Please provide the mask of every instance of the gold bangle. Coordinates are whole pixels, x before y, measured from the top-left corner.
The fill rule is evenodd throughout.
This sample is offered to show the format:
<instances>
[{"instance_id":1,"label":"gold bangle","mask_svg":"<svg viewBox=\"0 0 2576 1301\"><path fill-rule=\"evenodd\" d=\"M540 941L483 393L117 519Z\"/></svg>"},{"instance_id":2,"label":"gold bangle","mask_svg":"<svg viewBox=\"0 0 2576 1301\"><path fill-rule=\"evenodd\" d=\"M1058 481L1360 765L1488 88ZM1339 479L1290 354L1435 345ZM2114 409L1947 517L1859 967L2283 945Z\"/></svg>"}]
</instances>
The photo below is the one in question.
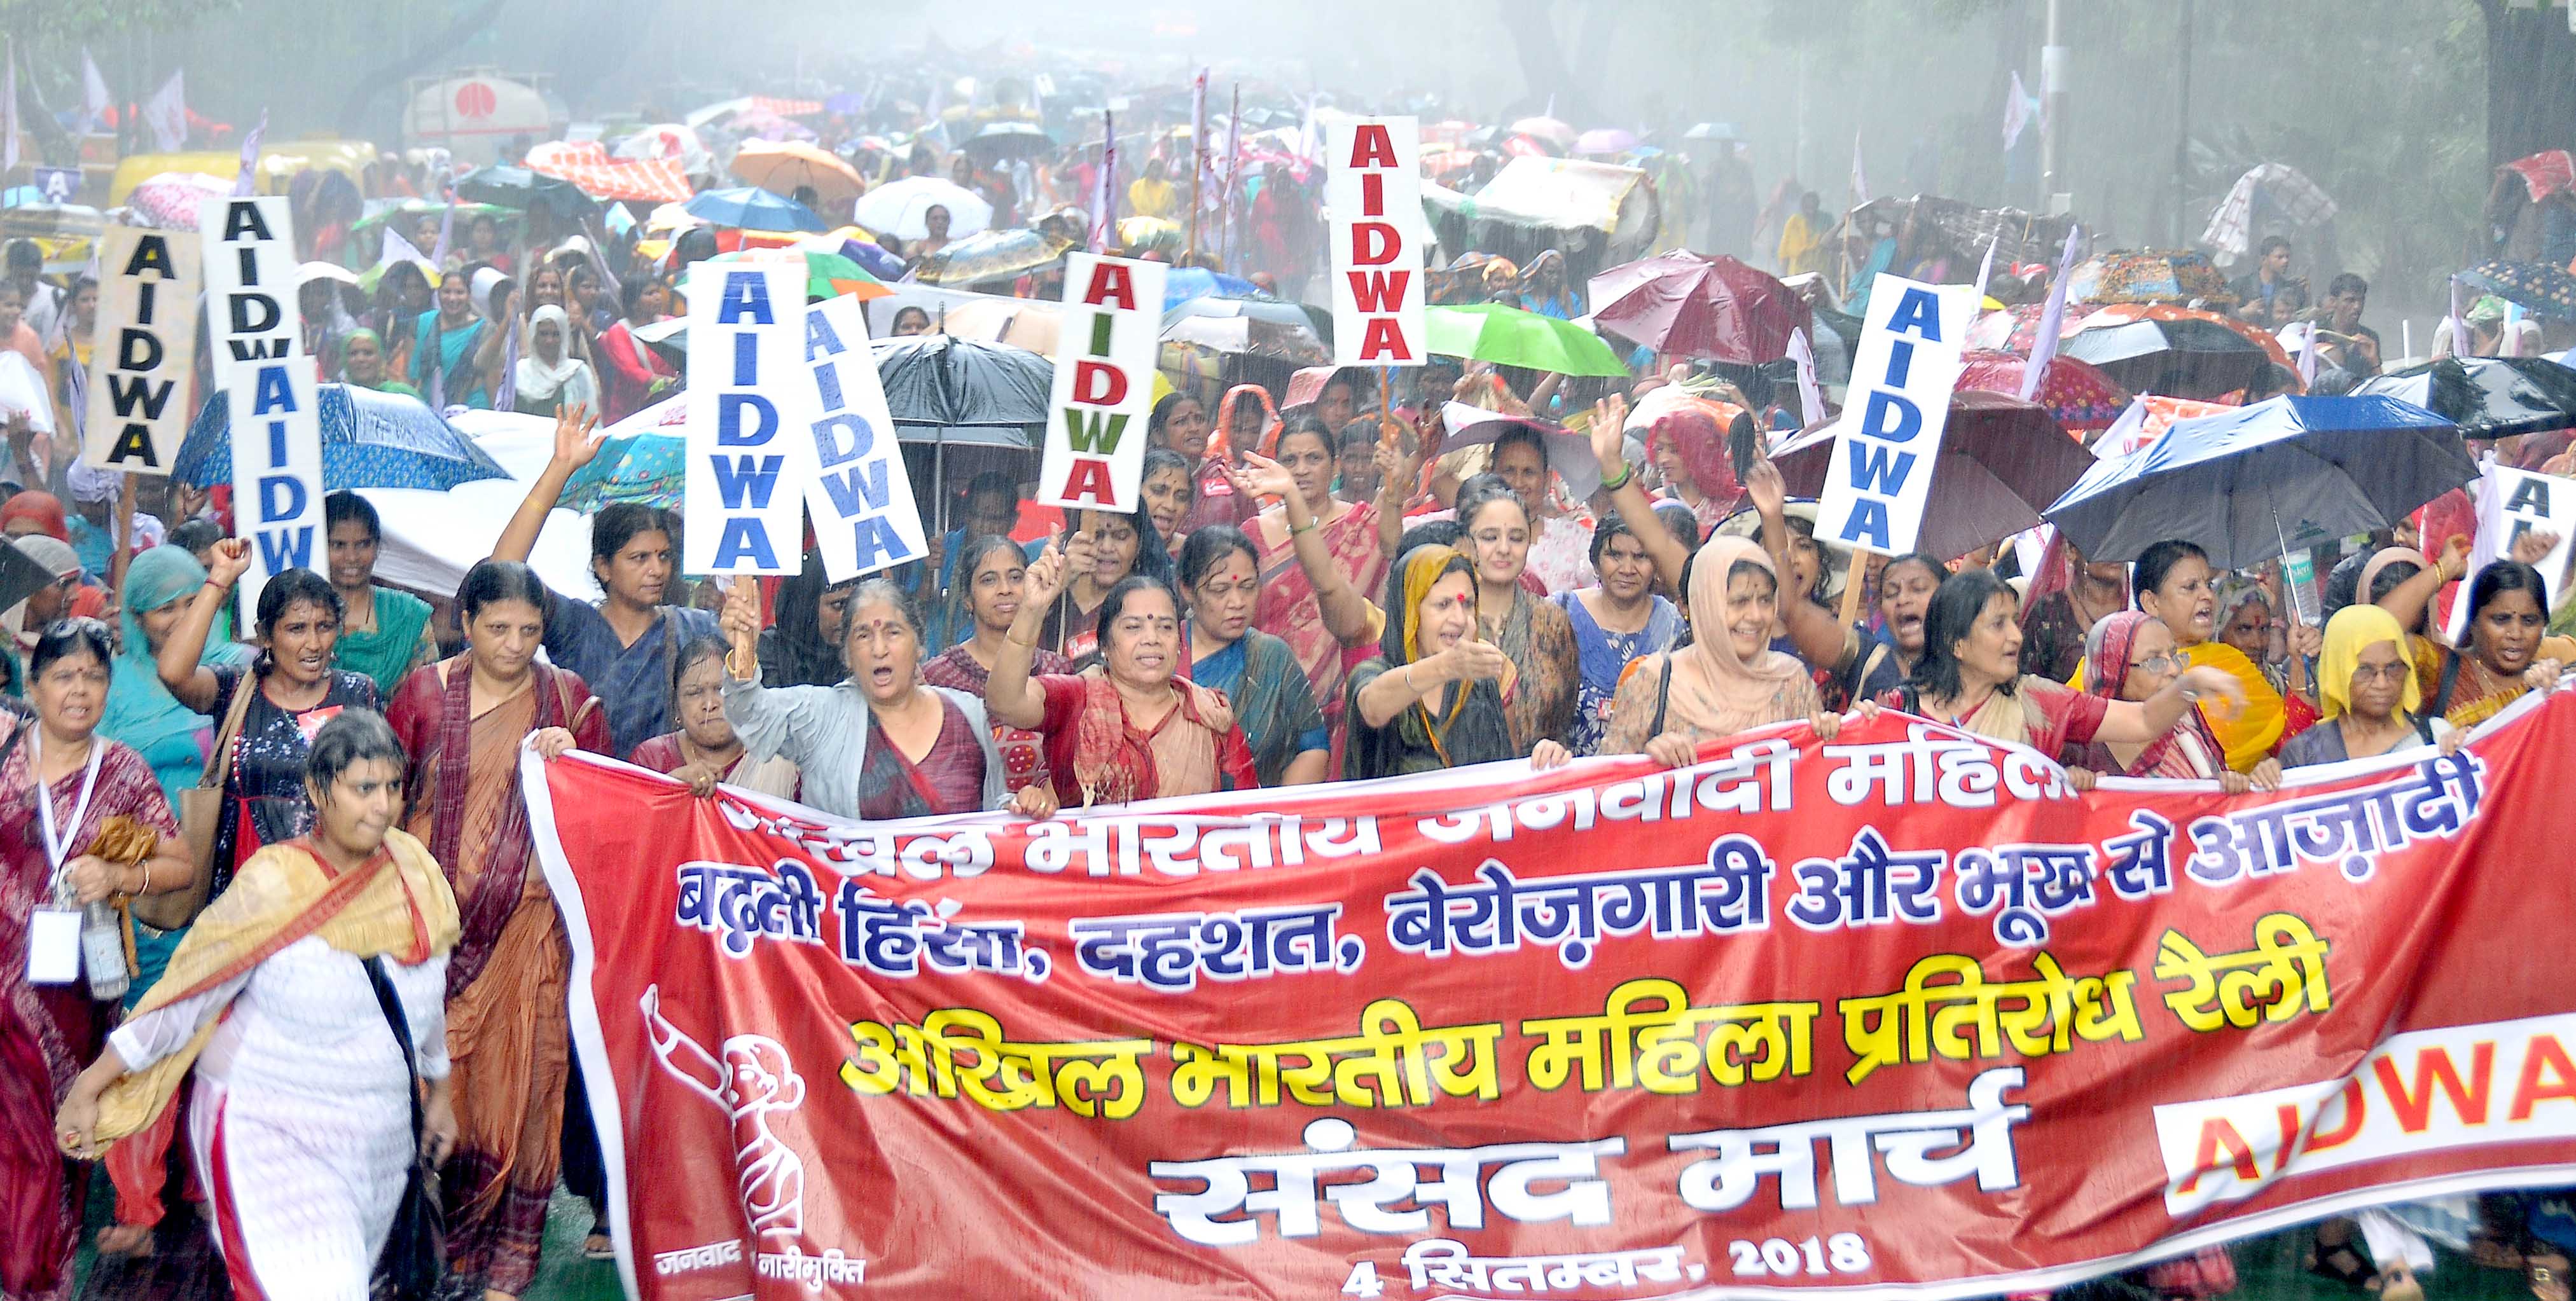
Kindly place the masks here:
<instances>
[{"instance_id":1,"label":"gold bangle","mask_svg":"<svg viewBox=\"0 0 2576 1301\"><path fill-rule=\"evenodd\" d=\"M757 661L755 655L748 668L737 665L737 659L741 654L739 648L727 650L724 665L729 675L739 681L749 681L757 676Z\"/></svg>"}]
</instances>

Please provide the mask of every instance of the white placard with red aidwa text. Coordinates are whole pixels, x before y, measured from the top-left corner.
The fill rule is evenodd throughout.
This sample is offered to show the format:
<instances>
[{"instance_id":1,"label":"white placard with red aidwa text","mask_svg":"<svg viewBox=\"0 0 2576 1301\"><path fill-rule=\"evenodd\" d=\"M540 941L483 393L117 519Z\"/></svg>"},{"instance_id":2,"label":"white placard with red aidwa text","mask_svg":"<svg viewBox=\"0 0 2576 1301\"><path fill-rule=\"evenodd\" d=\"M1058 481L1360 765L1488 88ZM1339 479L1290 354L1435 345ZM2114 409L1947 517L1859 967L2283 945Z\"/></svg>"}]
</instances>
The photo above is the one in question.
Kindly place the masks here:
<instances>
[{"instance_id":1,"label":"white placard with red aidwa text","mask_svg":"<svg viewBox=\"0 0 2576 1301\"><path fill-rule=\"evenodd\" d=\"M1035 501L1068 509L1131 512L1140 505L1140 482L1157 356L1167 267L1162 264L1073 253L1068 258L1049 420Z\"/></svg>"},{"instance_id":2,"label":"white placard with red aidwa text","mask_svg":"<svg viewBox=\"0 0 2576 1301\"><path fill-rule=\"evenodd\" d=\"M1328 124L1326 201L1333 266L1331 280L1336 365L1417 366L1425 363L1426 323L1423 265L1430 238L1422 212L1417 118L1403 117L1338 119Z\"/></svg>"}]
</instances>

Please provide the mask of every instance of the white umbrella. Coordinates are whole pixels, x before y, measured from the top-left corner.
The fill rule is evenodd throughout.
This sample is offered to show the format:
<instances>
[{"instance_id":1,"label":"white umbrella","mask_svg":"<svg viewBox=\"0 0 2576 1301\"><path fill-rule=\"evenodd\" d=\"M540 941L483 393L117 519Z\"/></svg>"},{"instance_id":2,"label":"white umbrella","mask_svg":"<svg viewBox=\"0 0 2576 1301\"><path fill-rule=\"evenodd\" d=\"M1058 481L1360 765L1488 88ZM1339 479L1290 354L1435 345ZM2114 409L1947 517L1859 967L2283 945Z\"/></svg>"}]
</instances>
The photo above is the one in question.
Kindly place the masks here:
<instances>
[{"instance_id":1,"label":"white umbrella","mask_svg":"<svg viewBox=\"0 0 2576 1301\"><path fill-rule=\"evenodd\" d=\"M916 176L900 180L874 189L857 201L853 220L867 230L906 240L923 239L929 234L923 218L932 206L945 207L951 219L948 235L954 239L987 229L994 215L990 203L972 192L941 178Z\"/></svg>"},{"instance_id":2,"label":"white umbrella","mask_svg":"<svg viewBox=\"0 0 2576 1301\"><path fill-rule=\"evenodd\" d=\"M298 276L299 287L317 280L330 281L355 286L360 283L358 274L345 267L325 261L314 261L303 264L299 269Z\"/></svg>"}]
</instances>

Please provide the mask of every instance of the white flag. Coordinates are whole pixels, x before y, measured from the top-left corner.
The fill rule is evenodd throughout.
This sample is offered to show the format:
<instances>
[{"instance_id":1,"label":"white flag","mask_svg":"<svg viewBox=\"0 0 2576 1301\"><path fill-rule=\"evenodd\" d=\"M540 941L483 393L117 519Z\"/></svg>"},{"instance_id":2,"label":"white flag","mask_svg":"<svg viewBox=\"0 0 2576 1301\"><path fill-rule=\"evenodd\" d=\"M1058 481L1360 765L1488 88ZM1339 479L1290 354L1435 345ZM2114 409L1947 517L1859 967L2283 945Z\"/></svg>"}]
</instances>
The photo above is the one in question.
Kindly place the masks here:
<instances>
[{"instance_id":1,"label":"white flag","mask_svg":"<svg viewBox=\"0 0 2576 1301\"><path fill-rule=\"evenodd\" d=\"M2003 123L2003 149L2008 152L2016 146L2020 136L2032 120L2036 101L2029 96L2018 75L2018 70L2013 70L2011 76Z\"/></svg>"},{"instance_id":2,"label":"white flag","mask_svg":"<svg viewBox=\"0 0 2576 1301\"><path fill-rule=\"evenodd\" d=\"M1999 243L1999 233L1990 238L1989 248L1985 252L1975 283L1976 297L1980 311L1982 309Z\"/></svg>"},{"instance_id":3,"label":"white flag","mask_svg":"<svg viewBox=\"0 0 2576 1301\"><path fill-rule=\"evenodd\" d=\"M84 47L82 53L83 99L83 113L89 130L94 132L106 130L113 100L102 74L88 50Z\"/></svg>"},{"instance_id":4,"label":"white flag","mask_svg":"<svg viewBox=\"0 0 2576 1301\"><path fill-rule=\"evenodd\" d=\"M1104 141L1098 180L1094 196L1088 246L1093 253L1105 253L1116 234L1116 183L1117 152L1115 142L1114 113L1104 107L1103 114Z\"/></svg>"},{"instance_id":5,"label":"white flag","mask_svg":"<svg viewBox=\"0 0 2576 1301\"><path fill-rule=\"evenodd\" d=\"M0 74L0 173L14 170L20 162L20 126L13 37L6 46L6 74Z\"/></svg>"},{"instance_id":6,"label":"white flag","mask_svg":"<svg viewBox=\"0 0 2576 1301\"><path fill-rule=\"evenodd\" d=\"M398 262L407 262L418 266L429 276L436 277L437 267L389 221L384 226L384 240L378 266L389 266Z\"/></svg>"},{"instance_id":7,"label":"white flag","mask_svg":"<svg viewBox=\"0 0 2576 1301\"><path fill-rule=\"evenodd\" d=\"M1828 418L1824 400L1817 379L1814 354L1805 329L1794 329L1786 345L1786 354L1794 363L1801 404L1801 429L1819 428Z\"/></svg>"},{"instance_id":8,"label":"white flag","mask_svg":"<svg viewBox=\"0 0 2576 1301\"><path fill-rule=\"evenodd\" d=\"M2025 402L2031 402L2059 348L2070 274L2079 248L2080 227L2071 225L2046 304L2037 326L2029 360L2026 366L2019 398Z\"/></svg>"},{"instance_id":9,"label":"white flag","mask_svg":"<svg viewBox=\"0 0 2576 1301\"><path fill-rule=\"evenodd\" d=\"M267 122L267 112L263 108L259 122L243 137L239 157L239 168L235 182L234 194L238 197L247 197L255 194L258 169L258 157Z\"/></svg>"},{"instance_id":10,"label":"white flag","mask_svg":"<svg viewBox=\"0 0 2576 1301\"><path fill-rule=\"evenodd\" d=\"M159 152L177 152L184 147L188 134L187 111L184 99L183 70L174 70L168 81L142 108L141 115L154 134Z\"/></svg>"},{"instance_id":11,"label":"white flag","mask_svg":"<svg viewBox=\"0 0 2576 1301\"><path fill-rule=\"evenodd\" d=\"M1855 209L1867 203L1869 198L1864 169L1860 135L1856 132L1849 182L1850 192L1849 208Z\"/></svg>"}]
</instances>

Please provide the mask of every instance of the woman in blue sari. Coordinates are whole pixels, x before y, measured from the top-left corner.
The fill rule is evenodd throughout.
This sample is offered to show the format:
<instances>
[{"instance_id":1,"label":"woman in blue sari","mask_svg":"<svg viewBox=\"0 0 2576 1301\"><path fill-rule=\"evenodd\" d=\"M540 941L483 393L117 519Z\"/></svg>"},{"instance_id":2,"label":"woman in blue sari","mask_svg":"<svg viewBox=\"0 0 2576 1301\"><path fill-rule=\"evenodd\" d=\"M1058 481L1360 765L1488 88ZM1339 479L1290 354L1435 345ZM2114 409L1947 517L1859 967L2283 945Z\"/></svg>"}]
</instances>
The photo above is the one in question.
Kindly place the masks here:
<instances>
[{"instance_id":1,"label":"woman in blue sari","mask_svg":"<svg viewBox=\"0 0 2576 1301\"><path fill-rule=\"evenodd\" d=\"M186 548L166 545L147 550L130 561L120 604L121 646L100 726L101 733L136 750L152 768L174 808L181 790L196 785L207 757L212 725L210 718L181 704L162 682L155 666L157 648L184 611L185 601L207 581L207 572ZM250 649L238 643L209 640L200 662L211 667L248 662Z\"/></svg>"},{"instance_id":2,"label":"woman in blue sari","mask_svg":"<svg viewBox=\"0 0 2576 1301\"><path fill-rule=\"evenodd\" d=\"M1260 784L1265 787L1312 783L1327 778L1329 735L1309 677L1285 641L1250 627L1259 591L1256 547L1242 530L1221 523L1192 532L1179 557L1178 578L1190 601L1184 637L1188 679L1226 696L1242 726Z\"/></svg>"},{"instance_id":3,"label":"woman in blue sari","mask_svg":"<svg viewBox=\"0 0 2576 1301\"><path fill-rule=\"evenodd\" d=\"M450 273L439 282L435 309L417 317L411 362L413 383L435 409L458 405L489 409L492 400L481 370L481 346L489 326L475 310L471 285L463 273Z\"/></svg>"}]
</instances>

